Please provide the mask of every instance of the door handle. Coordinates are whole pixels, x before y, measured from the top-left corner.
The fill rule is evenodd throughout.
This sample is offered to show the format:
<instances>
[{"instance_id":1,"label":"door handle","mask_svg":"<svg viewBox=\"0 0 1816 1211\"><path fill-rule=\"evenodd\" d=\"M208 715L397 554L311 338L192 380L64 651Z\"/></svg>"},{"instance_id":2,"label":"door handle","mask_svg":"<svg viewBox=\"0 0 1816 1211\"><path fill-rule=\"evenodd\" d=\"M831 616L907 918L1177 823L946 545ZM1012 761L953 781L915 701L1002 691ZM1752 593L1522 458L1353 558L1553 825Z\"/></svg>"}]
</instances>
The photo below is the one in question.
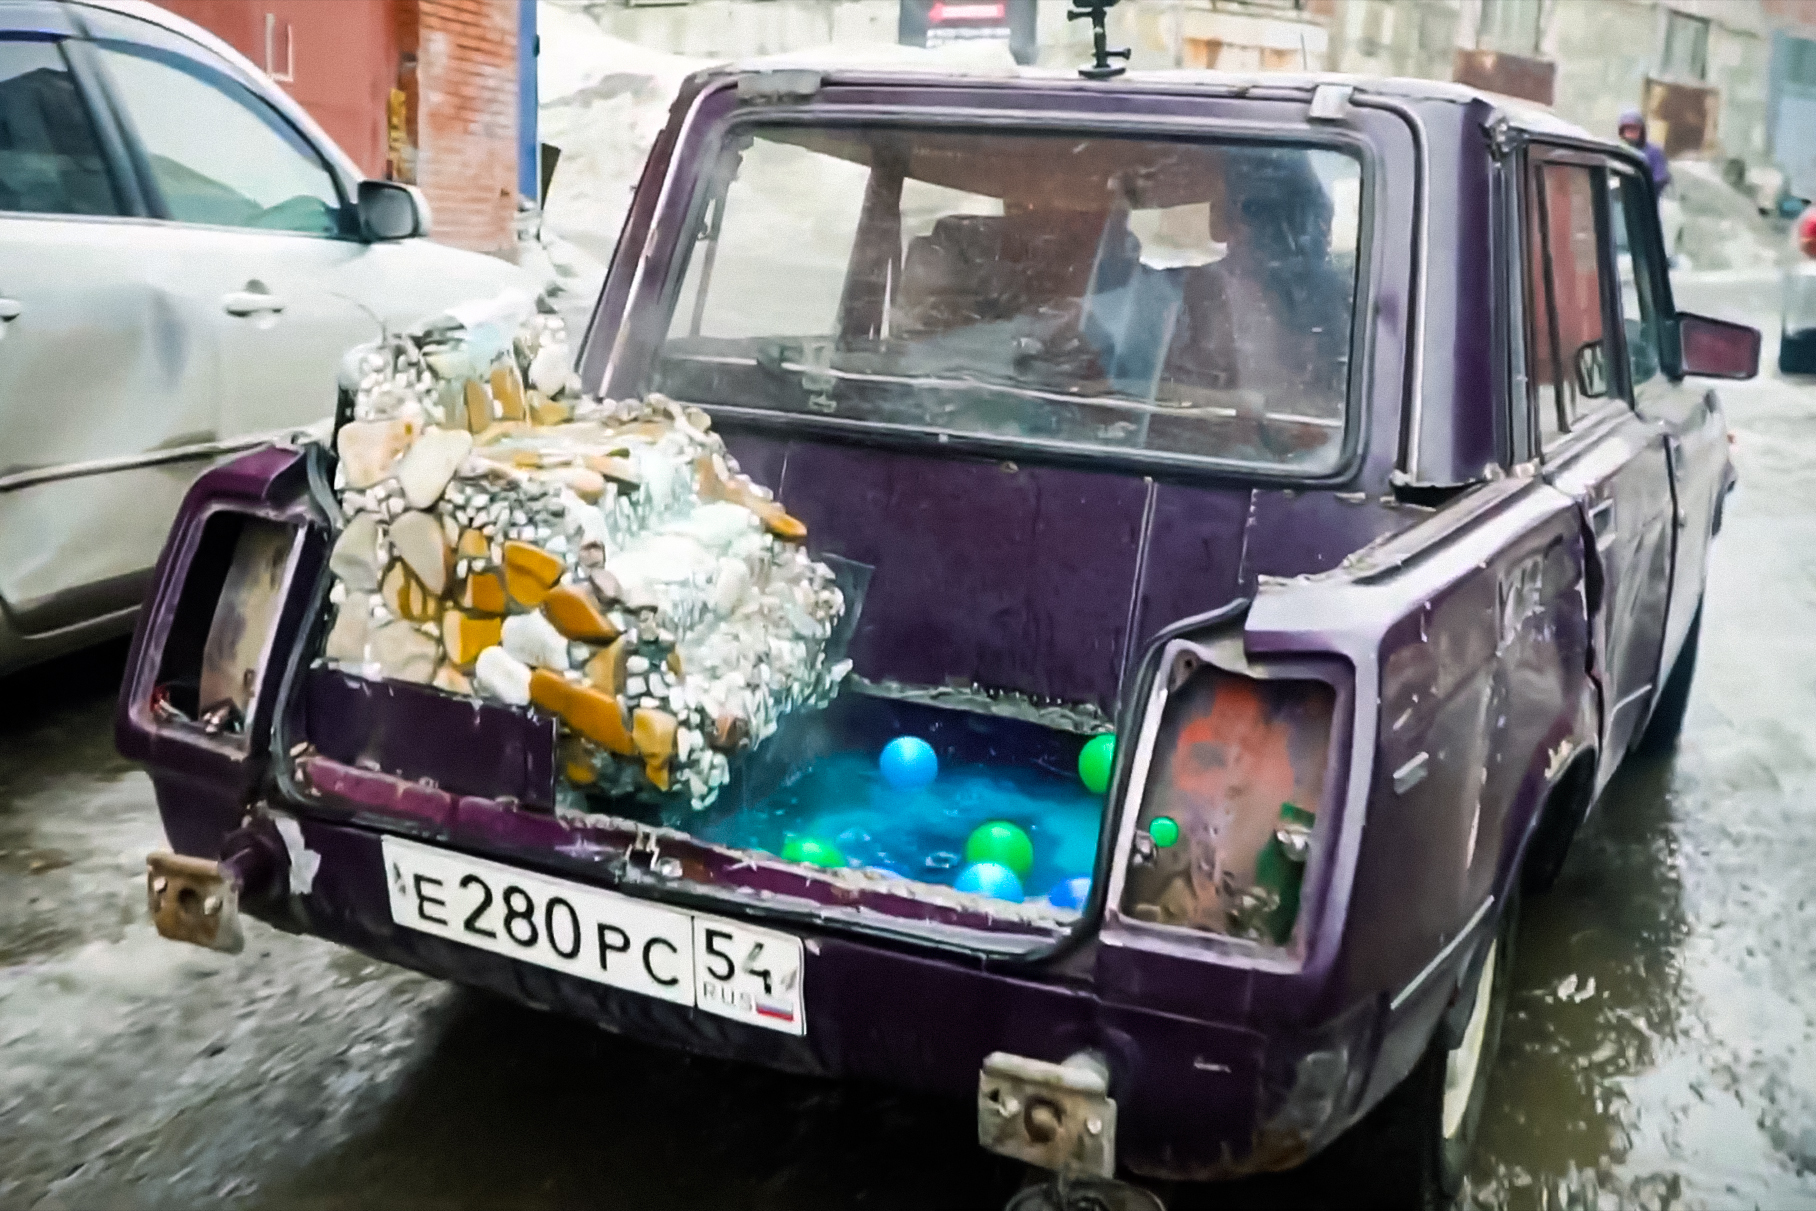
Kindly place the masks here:
<instances>
[{"instance_id":1,"label":"door handle","mask_svg":"<svg viewBox=\"0 0 1816 1211\"><path fill-rule=\"evenodd\" d=\"M229 315L246 316L263 313L278 313L284 310L286 303L281 297L258 291L236 291L224 295L221 300L223 308Z\"/></svg>"},{"instance_id":2,"label":"door handle","mask_svg":"<svg viewBox=\"0 0 1816 1211\"><path fill-rule=\"evenodd\" d=\"M15 299L0 297L0 322L10 321L18 317L24 311L23 304Z\"/></svg>"}]
</instances>

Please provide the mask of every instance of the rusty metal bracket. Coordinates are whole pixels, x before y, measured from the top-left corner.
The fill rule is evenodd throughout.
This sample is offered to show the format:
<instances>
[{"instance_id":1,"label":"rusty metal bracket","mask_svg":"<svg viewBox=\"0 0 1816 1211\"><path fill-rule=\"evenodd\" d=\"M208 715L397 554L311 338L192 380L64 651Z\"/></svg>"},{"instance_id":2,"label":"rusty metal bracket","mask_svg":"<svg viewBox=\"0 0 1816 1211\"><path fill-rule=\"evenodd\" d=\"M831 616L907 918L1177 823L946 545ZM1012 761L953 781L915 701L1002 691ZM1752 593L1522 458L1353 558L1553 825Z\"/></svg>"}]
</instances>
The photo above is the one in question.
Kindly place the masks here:
<instances>
[{"instance_id":1,"label":"rusty metal bracket","mask_svg":"<svg viewBox=\"0 0 1816 1211\"><path fill-rule=\"evenodd\" d=\"M997 1051L985 1058L980 1074L978 1101L979 1144L984 1148L1039 1167L1069 1174L1112 1176L1115 1168L1116 1103L1107 1095L1108 1071L1098 1058L1085 1052L1057 1064Z\"/></svg>"},{"instance_id":2,"label":"rusty metal bracket","mask_svg":"<svg viewBox=\"0 0 1816 1211\"><path fill-rule=\"evenodd\" d=\"M233 954L241 952L244 942L239 915L239 885L216 861L159 851L147 855L147 895L149 912L161 936Z\"/></svg>"}]
</instances>

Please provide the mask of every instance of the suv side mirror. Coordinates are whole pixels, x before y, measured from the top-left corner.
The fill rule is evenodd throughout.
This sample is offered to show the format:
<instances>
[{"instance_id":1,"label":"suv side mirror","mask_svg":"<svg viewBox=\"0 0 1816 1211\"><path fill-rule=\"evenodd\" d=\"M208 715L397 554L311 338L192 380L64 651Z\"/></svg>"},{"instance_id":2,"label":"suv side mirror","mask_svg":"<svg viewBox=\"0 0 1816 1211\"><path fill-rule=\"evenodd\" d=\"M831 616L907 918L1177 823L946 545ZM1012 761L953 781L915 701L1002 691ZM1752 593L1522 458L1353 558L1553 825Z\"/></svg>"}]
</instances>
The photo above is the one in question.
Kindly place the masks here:
<instances>
[{"instance_id":1,"label":"suv side mirror","mask_svg":"<svg viewBox=\"0 0 1816 1211\"><path fill-rule=\"evenodd\" d=\"M1762 339L1759 330L1745 325L1689 313L1678 312L1676 319L1679 370L1682 374L1729 379L1750 379L1758 374Z\"/></svg>"},{"instance_id":2,"label":"suv side mirror","mask_svg":"<svg viewBox=\"0 0 1816 1211\"><path fill-rule=\"evenodd\" d=\"M430 225L428 204L421 191L412 186L390 181L364 180L358 184L357 207L362 237L369 241L392 241L427 235Z\"/></svg>"}]
</instances>

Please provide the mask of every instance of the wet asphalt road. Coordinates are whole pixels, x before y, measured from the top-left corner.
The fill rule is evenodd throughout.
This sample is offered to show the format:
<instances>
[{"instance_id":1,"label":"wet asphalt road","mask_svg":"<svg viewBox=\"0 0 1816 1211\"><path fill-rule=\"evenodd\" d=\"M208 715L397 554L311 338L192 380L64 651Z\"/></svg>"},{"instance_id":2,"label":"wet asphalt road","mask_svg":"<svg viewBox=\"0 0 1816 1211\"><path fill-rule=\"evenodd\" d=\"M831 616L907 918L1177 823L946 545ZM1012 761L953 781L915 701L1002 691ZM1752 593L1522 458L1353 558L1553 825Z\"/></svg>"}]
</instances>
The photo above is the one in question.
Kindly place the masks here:
<instances>
[{"instance_id":1,"label":"wet asphalt road","mask_svg":"<svg viewBox=\"0 0 1816 1211\"><path fill-rule=\"evenodd\" d=\"M975 1149L971 1106L785 1077L651 1050L248 922L248 950L235 959L159 941L143 914L142 855L163 842L146 777L113 753L109 720L124 648L117 645L0 683L0 1207L192 1206L207 1200L245 1207L962 1208L999 1208L1017 1173ZM1675 757L1626 769L1604 799L1553 893L1525 902L1514 989L1466 1204L1486 1208L1816 1208L1816 476L1816 386L1769 379L1725 389L1742 478L1713 557L1700 666L1685 737Z\"/></svg>"}]
</instances>

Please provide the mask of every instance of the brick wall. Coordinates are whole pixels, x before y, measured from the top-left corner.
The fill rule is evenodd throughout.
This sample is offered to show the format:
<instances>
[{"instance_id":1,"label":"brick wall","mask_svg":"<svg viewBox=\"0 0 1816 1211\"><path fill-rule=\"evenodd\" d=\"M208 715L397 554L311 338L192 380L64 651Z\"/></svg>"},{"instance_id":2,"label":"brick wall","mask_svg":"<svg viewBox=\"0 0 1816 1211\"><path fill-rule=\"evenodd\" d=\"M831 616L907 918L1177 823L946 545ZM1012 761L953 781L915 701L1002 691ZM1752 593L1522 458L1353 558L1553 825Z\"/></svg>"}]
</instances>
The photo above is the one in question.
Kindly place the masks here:
<instances>
[{"instance_id":1,"label":"brick wall","mask_svg":"<svg viewBox=\"0 0 1816 1211\"><path fill-rule=\"evenodd\" d=\"M408 0L399 7L415 9L416 58L412 118L416 182L430 198L437 240L481 251L511 251L517 194L517 5L496 0Z\"/></svg>"},{"instance_id":2,"label":"brick wall","mask_svg":"<svg viewBox=\"0 0 1816 1211\"><path fill-rule=\"evenodd\" d=\"M279 0L162 0L163 7L200 25L227 41L261 68L278 76L294 74L278 84L296 99L367 175L382 176L385 170L386 102L396 72L397 58L391 0Z\"/></svg>"},{"instance_id":3,"label":"brick wall","mask_svg":"<svg viewBox=\"0 0 1816 1211\"><path fill-rule=\"evenodd\" d=\"M434 216L434 239L477 251L513 254L518 175L518 4L513 0L164 0L165 6L217 33L262 67L267 67L268 23L290 41L268 66L280 74L293 69L294 79L280 82L368 174L414 182L425 191ZM394 87L404 95L401 146L391 155L388 101Z\"/></svg>"}]
</instances>

